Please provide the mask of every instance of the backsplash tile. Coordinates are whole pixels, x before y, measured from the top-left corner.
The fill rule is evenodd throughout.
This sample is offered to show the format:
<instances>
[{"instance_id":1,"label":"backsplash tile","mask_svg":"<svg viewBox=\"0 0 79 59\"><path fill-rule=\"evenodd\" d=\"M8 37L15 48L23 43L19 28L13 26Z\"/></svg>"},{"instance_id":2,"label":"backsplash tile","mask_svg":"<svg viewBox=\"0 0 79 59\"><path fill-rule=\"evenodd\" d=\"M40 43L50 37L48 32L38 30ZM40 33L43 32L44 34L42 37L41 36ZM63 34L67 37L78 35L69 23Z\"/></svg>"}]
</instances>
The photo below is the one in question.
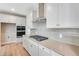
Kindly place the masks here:
<instances>
[{"instance_id":1,"label":"backsplash tile","mask_svg":"<svg viewBox=\"0 0 79 59\"><path fill-rule=\"evenodd\" d=\"M71 43L74 43L74 42L76 43L79 44L78 41L79 41L79 39L75 39L75 40L74 39L67 39L67 38L66 39L59 39L60 38L60 33L62 36L67 35L68 36L69 35L69 36L76 35L78 36L79 35L79 29L78 28L74 28L72 29L72 28L64 28L62 29L62 28L61 29L53 29L52 27L51 29L46 28L45 24L42 24L36 27L37 30L33 31L33 32L36 32L37 35L42 35L42 36L45 36L49 38L54 39L54 40L58 40L63 42L68 42L69 43L71 42ZM32 32L32 31L31 32Z\"/></svg>"},{"instance_id":2,"label":"backsplash tile","mask_svg":"<svg viewBox=\"0 0 79 59\"><path fill-rule=\"evenodd\" d=\"M53 28L50 28L50 29L46 28L45 24L43 24L41 23L41 25L38 26L37 24L36 30L33 30L33 32L34 32L39 35L47 36L47 37L54 37L54 36L58 36L61 33L62 35L79 35L79 29L77 28L75 29L75 28L63 28L63 29L62 28L61 29L53 29ZM31 31L32 32L32 31Z\"/></svg>"}]
</instances>

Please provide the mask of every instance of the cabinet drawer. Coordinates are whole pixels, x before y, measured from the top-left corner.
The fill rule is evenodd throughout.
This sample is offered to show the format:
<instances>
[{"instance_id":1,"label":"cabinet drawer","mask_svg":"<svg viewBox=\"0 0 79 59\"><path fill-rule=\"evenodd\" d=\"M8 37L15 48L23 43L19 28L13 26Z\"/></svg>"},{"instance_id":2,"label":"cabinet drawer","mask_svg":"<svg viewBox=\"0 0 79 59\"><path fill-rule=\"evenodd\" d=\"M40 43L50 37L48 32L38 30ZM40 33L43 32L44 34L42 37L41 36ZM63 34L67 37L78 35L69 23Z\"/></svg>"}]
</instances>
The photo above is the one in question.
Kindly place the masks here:
<instances>
[{"instance_id":1,"label":"cabinet drawer","mask_svg":"<svg viewBox=\"0 0 79 59\"><path fill-rule=\"evenodd\" d=\"M62 55L52 50L50 50L51 52L50 51L51 55L52 56L62 56Z\"/></svg>"},{"instance_id":2,"label":"cabinet drawer","mask_svg":"<svg viewBox=\"0 0 79 59\"><path fill-rule=\"evenodd\" d=\"M39 45L39 56L51 56L50 50L47 48L41 45Z\"/></svg>"}]
</instances>

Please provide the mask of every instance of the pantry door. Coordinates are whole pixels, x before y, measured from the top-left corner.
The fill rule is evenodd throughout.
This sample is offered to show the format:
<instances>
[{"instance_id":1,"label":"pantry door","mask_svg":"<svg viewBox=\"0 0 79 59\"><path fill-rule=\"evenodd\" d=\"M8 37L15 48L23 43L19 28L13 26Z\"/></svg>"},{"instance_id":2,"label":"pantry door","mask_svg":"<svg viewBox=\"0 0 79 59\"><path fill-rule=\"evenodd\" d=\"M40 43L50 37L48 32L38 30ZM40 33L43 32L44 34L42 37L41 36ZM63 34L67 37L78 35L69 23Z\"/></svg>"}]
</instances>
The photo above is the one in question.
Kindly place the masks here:
<instances>
[{"instance_id":1,"label":"pantry door","mask_svg":"<svg viewBox=\"0 0 79 59\"><path fill-rule=\"evenodd\" d=\"M2 42L8 42L17 41L16 38L16 24L10 23L2 23L1 26L2 24L1 28L2 26Z\"/></svg>"}]
</instances>

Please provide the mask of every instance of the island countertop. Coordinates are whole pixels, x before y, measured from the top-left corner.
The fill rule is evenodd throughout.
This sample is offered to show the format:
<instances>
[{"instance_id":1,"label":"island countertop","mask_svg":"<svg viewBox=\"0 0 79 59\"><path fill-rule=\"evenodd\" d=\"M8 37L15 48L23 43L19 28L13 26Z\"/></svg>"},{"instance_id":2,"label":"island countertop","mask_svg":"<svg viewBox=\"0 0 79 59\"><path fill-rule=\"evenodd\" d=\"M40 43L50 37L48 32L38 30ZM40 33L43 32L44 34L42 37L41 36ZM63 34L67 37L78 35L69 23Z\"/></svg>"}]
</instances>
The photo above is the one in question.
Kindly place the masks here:
<instances>
[{"instance_id":1,"label":"island countertop","mask_svg":"<svg viewBox=\"0 0 79 59\"><path fill-rule=\"evenodd\" d=\"M54 40L50 40L50 39L42 41L39 41L41 42L34 40L36 39L31 39L37 43L39 43L39 44L44 46L50 49L55 51L60 54L64 56L79 56L79 46L74 45L70 44L68 44ZM29 37L29 39L30 39L30 38Z\"/></svg>"}]
</instances>

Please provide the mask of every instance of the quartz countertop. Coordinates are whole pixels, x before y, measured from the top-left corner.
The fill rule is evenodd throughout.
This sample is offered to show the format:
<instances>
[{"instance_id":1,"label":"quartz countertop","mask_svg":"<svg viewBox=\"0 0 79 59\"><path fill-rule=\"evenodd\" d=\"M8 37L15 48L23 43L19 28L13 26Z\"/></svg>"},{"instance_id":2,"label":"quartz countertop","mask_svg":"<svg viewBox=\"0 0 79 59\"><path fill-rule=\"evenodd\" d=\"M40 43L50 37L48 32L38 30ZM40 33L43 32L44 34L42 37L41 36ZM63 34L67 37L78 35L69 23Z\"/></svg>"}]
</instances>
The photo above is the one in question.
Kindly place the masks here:
<instances>
[{"instance_id":1,"label":"quartz countertop","mask_svg":"<svg viewBox=\"0 0 79 59\"><path fill-rule=\"evenodd\" d=\"M65 43L51 39L45 40L43 41L39 41L41 42L34 40L36 39L32 39L34 41L37 43L38 43L50 49L55 51L60 54L66 56L78 56L79 54L79 46ZM28 38L30 39L32 38Z\"/></svg>"}]
</instances>

